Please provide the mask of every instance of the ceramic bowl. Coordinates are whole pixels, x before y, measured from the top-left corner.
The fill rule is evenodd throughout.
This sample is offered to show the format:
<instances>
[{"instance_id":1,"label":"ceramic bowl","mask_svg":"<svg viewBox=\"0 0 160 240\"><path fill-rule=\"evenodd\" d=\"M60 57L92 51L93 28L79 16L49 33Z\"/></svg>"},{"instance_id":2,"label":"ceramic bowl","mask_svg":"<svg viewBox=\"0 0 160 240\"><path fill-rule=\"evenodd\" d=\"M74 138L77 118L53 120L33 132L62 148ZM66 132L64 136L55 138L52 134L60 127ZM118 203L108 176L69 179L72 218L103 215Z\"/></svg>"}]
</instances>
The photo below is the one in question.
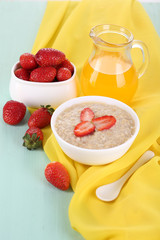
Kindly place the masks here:
<instances>
[{"instance_id":1,"label":"ceramic bowl","mask_svg":"<svg viewBox=\"0 0 160 240\"><path fill-rule=\"evenodd\" d=\"M39 105L50 105L55 108L62 104L64 102L70 99L77 97L77 88L76 77L77 79L76 72L76 68L72 62L72 64L74 68L74 72L71 78L65 81L59 82L54 82L44 83L27 81L17 78L14 73L16 69L20 67L20 65L18 61L12 68L11 72L11 76L9 89L10 91L10 95L12 99L17 101L22 102L28 107L32 107L37 108L41 106Z\"/></svg>"},{"instance_id":2,"label":"ceramic bowl","mask_svg":"<svg viewBox=\"0 0 160 240\"><path fill-rule=\"evenodd\" d=\"M72 159L80 163L82 163L88 165L100 165L109 163L114 161L118 159L124 155L128 150L130 148L138 133L140 128L140 124L139 119L137 115L134 110L127 105L117 100L111 98L98 96L83 96L85 97L80 97L72 99L64 103L57 108L52 116L51 121L51 126L53 133L55 136L60 146L64 153ZM88 102L95 102L112 105L115 105L128 112L132 117L135 123L135 131L133 135L127 141L122 144L115 147L110 148L106 149L87 149L75 146L63 140L57 133L55 126L56 120L60 113L69 107L70 107L75 104L86 103Z\"/></svg>"}]
</instances>

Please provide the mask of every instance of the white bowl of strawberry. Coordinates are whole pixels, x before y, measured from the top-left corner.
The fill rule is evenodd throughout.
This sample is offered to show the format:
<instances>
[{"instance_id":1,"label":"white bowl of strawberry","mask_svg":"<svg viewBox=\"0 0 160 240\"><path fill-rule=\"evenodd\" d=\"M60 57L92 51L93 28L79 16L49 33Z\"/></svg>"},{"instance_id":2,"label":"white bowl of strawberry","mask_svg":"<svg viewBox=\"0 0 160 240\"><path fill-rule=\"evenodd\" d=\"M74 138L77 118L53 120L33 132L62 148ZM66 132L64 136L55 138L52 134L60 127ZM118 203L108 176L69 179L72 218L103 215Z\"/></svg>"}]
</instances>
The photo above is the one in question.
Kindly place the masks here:
<instances>
[{"instance_id":1,"label":"white bowl of strawberry","mask_svg":"<svg viewBox=\"0 0 160 240\"><path fill-rule=\"evenodd\" d=\"M61 148L67 156L76 161L88 165L100 165L112 162L123 156L131 146L139 132L140 126L139 120L137 114L127 105L117 100L110 98L98 96L86 96L82 97L78 97L67 101L57 108L51 118L51 128Z\"/></svg>"},{"instance_id":2,"label":"white bowl of strawberry","mask_svg":"<svg viewBox=\"0 0 160 240\"><path fill-rule=\"evenodd\" d=\"M77 90L76 69L75 65L68 60L63 52L50 48L42 48L34 55L30 53L25 53L20 56L19 61L13 66L11 71L10 90L10 95L12 99L17 101L22 102L28 107L33 107L37 108L41 105L50 105L55 108L64 102L70 99L77 97L78 92Z\"/></svg>"}]
</instances>

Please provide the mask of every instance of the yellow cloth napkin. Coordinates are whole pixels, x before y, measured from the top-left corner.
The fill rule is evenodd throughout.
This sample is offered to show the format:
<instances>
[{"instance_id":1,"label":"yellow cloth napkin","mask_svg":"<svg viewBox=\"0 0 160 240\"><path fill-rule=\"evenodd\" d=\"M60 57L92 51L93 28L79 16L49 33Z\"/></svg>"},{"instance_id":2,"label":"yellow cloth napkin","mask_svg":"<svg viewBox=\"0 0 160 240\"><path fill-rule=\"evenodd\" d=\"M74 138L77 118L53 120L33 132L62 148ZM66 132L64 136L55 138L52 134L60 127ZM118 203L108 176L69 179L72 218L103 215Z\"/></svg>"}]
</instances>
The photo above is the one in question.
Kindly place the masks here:
<instances>
[{"instance_id":1,"label":"yellow cloth napkin","mask_svg":"<svg viewBox=\"0 0 160 240\"><path fill-rule=\"evenodd\" d=\"M147 71L143 77L139 80L139 87L131 106L139 116L141 126L140 131L134 143L127 153L121 158L114 162L104 166L86 166L75 162L63 153L55 139L49 127L44 130L45 139L44 144L44 150L51 161L60 161L68 169L71 180L71 185L75 193L71 201L69 208L69 216L72 227L79 232L87 240L160 240L160 156L160 141L156 141L160 136L160 40L146 12L138 1L130 0L83 0L80 2L48 2L47 7L34 44L32 52L35 53L41 48L46 47L52 47L63 51L66 55L77 67L79 76L84 63L90 54L92 47L92 42L89 36L90 29L95 25L104 23L117 24L127 28L133 33L135 39L144 41L148 47L150 54L150 63ZM136 171L123 188L118 198L114 201L109 203L100 201L95 195L95 191L98 186L115 181L125 173L148 148L155 152L156 156L146 164ZM138 54L134 61L138 61Z\"/></svg>"}]
</instances>

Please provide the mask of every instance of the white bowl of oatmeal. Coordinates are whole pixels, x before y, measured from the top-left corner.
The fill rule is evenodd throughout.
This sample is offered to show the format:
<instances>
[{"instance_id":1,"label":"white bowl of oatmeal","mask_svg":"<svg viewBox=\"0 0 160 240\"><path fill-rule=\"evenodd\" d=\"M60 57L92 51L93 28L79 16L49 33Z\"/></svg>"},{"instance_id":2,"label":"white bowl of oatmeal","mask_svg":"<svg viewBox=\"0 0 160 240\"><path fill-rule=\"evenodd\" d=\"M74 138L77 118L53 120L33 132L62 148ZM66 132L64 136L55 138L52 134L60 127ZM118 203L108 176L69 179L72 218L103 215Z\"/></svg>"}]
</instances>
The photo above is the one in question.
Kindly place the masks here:
<instances>
[{"instance_id":1,"label":"white bowl of oatmeal","mask_svg":"<svg viewBox=\"0 0 160 240\"><path fill-rule=\"evenodd\" d=\"M72 159L80 163L88 165L100 165L109 163L114 161L118 159L124 155L128 150L130 148L138 133L140 128L140 124L139 119L137 115L134 110L127 105L117 100L110 98L98 96L85 96L72 99L60 105L55 111L51 119L51 127L54 134L60 146L64 153ZM109 129L105 129L101 131L96 129L91 133L87 135L78 137L75 134L75 126L81 122L80 116L84 108L88 108L92 110L94 114L94 118L91 122L100 117L105 116L113 116L117 121Z\"/></svg>"}]
</instances>

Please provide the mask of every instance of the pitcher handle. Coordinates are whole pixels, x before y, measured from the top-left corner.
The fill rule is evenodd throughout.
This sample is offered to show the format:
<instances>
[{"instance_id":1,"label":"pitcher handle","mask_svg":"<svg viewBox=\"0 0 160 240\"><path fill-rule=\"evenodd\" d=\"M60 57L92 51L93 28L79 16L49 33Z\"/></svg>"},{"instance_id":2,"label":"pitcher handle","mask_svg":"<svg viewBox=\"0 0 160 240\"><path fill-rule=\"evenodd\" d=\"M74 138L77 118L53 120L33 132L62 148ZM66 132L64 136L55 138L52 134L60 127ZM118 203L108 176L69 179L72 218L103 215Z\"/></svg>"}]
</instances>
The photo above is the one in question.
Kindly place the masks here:
<instances>
[{"instance_id":1,"label":"pitcher handle","mask_svg":"<svg viewBox=\"0 0 160 240\"><path fill-rule=\"evenodd\" d=\"M149 60L149 52L147 47L145 43L139 40L134 40L132 44L132 48L139 48L141 50L143 57L143 62L141 66L139 67L138 72L138 78L140 78L145 72L148 66Z\"/></svg>"}]
</instances>

